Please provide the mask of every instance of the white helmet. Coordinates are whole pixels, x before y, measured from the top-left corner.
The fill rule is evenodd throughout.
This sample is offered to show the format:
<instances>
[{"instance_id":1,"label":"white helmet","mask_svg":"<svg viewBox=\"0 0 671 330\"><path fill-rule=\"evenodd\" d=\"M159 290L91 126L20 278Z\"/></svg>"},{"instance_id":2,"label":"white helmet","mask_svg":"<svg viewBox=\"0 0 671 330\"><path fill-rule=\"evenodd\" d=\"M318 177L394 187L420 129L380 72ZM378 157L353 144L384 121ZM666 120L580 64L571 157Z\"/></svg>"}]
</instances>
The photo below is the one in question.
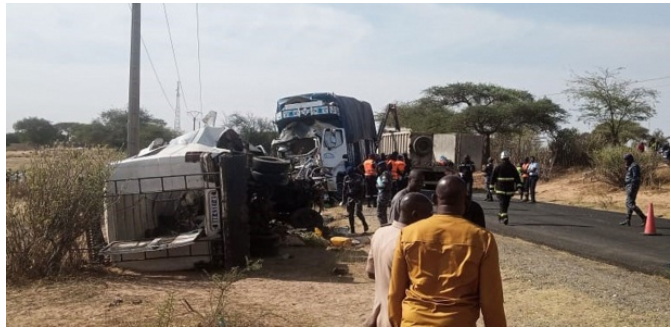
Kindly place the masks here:
<instances>
[{"instance_id":1,"label":"white helmet","mask_svg":"<svg viewBox=\"0 0 671 330\"><path fill-rule=\"evenodd\" d=\"M500 157L502 160L505 159L509 159L510 156L508 152L506 151L502 151Z\"/></svg>"}]
</instances>

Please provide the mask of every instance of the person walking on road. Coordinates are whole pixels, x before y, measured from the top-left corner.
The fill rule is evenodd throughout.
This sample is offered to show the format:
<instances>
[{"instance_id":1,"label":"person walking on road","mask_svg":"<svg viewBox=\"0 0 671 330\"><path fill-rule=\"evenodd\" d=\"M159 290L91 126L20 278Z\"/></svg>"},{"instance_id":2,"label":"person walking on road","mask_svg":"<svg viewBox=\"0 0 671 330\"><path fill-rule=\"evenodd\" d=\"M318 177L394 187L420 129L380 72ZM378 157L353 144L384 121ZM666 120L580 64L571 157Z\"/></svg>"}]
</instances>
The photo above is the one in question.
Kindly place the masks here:
<instances>
[{"instance_id":1,"label":"person walking on road","mask_svg":"<svg viewBox=\"0 0 671 330\"><path fill-rule=\"evenodd\" d=\"M641 182L641 171L639 165L634 160L632 153L628 153L623 156L627 167L627 171L625 179L627 218L619 224L622 225L631 226L631 218L634 211L642 220L641 226L645 226L646 220L646 216L636 204L636 198Z\"/></svg>"},{"instance_id":2,"label":"person walking on road","mask_svg":"<svg viewBox=\"0 0 671 330\"><path fill-rule=\"evenodd\" d=\"M422 171L418 169L413 169L410 173L408 177L409 181L407 187L401 190L395 194L391 202L390 219L391 221L395 221L399 219L401 210L401 202L404 196L409 193L416 192L420 192L424 185L424 175Z\"/></svg>"},{"instance_id":3,"label":"person walking on road","mask_svg":"<svg viewBox=\"0 0 671 330\"><path fill-rule=\"evenodd\" d=\"M521 182L519 173L515 166L510 161L510 157L507 151L503 151L501 154L501 163L494 168L492 175L490 186L494 191L499 201L499 208L498 220L506 225L509 223L508 211L510 201L517 191L521 186Z\"/></svg>"},{"instance_id":4,"label":"person walking on road","mask_svg":"<svg viewBox=\"0 0 671 330\"><path fill-rule=\"evenodd\" d=\"M521 173L522 189L520 193L520 200L526 202L530 201L529 200L529 177L528 168L530 164L530 160L529 157L526 157L521 165Z\"/></svg>"},{"instance_id":5,"label":"person walking on road","mask_svg":"<svg viewBox=\"0 0 671 330\"><path fill-rule=\"evenodd\" d=\"M346 203L350 228L350 233L355 234L355 228L354 219L355 213L362 223L364 233L368 231L368 225L362 212L365 186L364 179L354 168L350 167L348 170L343 182L343 195L341 204Z\"/></svg>"},{"instance_id":6,"label":"person walking on road","mask_svg":"<svg viewBox=\"0 0 671 330\"><path fill-rule=\"evenodd\" d=\"M492 157L488 157L487 163L484 170L485 178L485 187L487 194L485 200L486 201L493 201L492 190L493 189L490 189L491 176L493 172L494 166Z\"/></svg>"},{"instance_id":7,"label":"person walking on road","mask_svg":"<svg viewBox=\"0 0 671 330\"><path fill-rule=\"evenodd\" d=\"M415 192L404 194L399 203L401 208L399 218L392 221L391 225L379 228L372 237L371 242L370 249L367 260L366 271L368 277L375 280L375 296L373 310L369 317L365 321L364 326L377 327L390 327L388 308L388 297L390 277L394 252L396 246L402 229L411 224L431 216L433 211L433 206L431 202L425 195Z\"/></svg>"},{"instance_id":8,"label":"person walking on road","mask_svg":"<svg viewBox=\"0 0 671 330\"><path fill-rule=\"evenodd\" d=\"M539 165L536 161L535 157L531 155L530 162L528 167L529 195L530 199L530 203L536 203L536 186L539 179Z\"/></svg>"},{"instance_id":9,"label":"person walking on road","mask_svg":"<svg viewBox=\"0 0 671 330\"><path fill-rule=\"evenodd\" d=\"M506 327L506 320L497 244L493 234L463 218L466 205L466 184L459 176L445 176L439 180L436 190L437 213L431 217L417 222L402 229L393 257L390 281L388 307L391 326L418 326L422 327L435 326L442 327L455 326L459 327L474 326L482 313L485 326Z\"/></svg>"},{"instance_id":10,"label":"person walking on road","mask_svg":"<svg viewBox=\"0 0 671 330\"><path fill-rule=\"evenodd\" d=\"M467 194L470 200L472 196L473 178L473 173L475 170L475 163L471 161L470 156L466 155L462 163L458 166L458 170L462 178L465 182L467 187Z\"/></svg>"},{"instance_id":11,"label":"person walking on road","mask_svg":"<svg viewBox=\"0 0 671 330\"><path fill-rule=\"evenodd\" d=\"M377 217L381 227L383 225L388 224L387 209L389 206L392 196L392 178L390 173L391 169L391 164L384 162L380 162L377 167L378 175L376 182L376 187L378 191L377 202Z\"/></svg>"}]
</instances>

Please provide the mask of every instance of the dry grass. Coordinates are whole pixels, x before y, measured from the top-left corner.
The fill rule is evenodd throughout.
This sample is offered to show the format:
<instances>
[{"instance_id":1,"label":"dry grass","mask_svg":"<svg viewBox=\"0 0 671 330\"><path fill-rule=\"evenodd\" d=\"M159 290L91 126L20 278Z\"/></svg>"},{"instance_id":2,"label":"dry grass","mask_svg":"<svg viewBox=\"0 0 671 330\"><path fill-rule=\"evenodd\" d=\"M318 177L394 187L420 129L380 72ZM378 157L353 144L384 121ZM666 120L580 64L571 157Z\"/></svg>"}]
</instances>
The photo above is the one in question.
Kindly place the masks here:
<instances>
[{"instance_id":1,"label":"dry grass","mask_svg":"<svg viewBox=\"0 0 671 330\"><path fill-rule=\"evenodd\" d=\"M539 182L537 189L537 201L569 205L618 212L625 212L625 190L595 180L589 171L581 171L567 174L549 182ZM638 192L637 203L642 210L647 213L648 204L653 203L655 216L669 218L670 204L669 167L664 166L657 169L657 175L661 177L666 176L667 180L658 186L653 187L645 186Z\"/></svg>"}]
</instances>

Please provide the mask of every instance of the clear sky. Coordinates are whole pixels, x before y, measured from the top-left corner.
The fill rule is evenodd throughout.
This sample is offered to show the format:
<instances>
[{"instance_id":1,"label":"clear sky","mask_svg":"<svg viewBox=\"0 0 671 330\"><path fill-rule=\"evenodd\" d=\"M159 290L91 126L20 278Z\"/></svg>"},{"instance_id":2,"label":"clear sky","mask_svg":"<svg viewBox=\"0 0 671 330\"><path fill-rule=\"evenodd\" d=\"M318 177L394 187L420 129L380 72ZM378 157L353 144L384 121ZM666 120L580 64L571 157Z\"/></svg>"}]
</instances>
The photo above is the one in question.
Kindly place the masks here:
<instances>
[{"instance_id":1,"label":"clear sky","mask_svg":"<svg viewBox=\"0 0 671 330\"><path fill-rule=\"evenodd\" d=\"M142 35L149 53L142 51L141 88L141 106L173 127L174 119L175 90L178 77L166 21L166 11L184 93L181 106L182 129L190 128L192 122L186 111L218 111L220 124L223 115L238 112L272 117L277 99L290 95L313 92L333 92L368 101L377 112L390 102L415 100L428 87L458 82L493 83L506 87L527 90L537 97L547 96L574 115L568 125L587 131L591 127L577 118L576 106L562 93L572 73L581 74L598 69L624 67L621 77L644 82L636 85L660 90L656 118L641 124L652 131L659 127L669 136L670 4L285 4L200 4L196 16L196 4L165 4L147 3L142 5ZM43 117L53 122L89 122L107 109L126 107L128 99L131 11L127 3L110 4L6 4L6 129L11 132L13 123L28 116ZM148 54L153 62L158 80L149 62ZM158 81L163 85L167 98L163 94ZM198 49L200 53L200 80L199 73Z\"/></svg>"}]
</instances>

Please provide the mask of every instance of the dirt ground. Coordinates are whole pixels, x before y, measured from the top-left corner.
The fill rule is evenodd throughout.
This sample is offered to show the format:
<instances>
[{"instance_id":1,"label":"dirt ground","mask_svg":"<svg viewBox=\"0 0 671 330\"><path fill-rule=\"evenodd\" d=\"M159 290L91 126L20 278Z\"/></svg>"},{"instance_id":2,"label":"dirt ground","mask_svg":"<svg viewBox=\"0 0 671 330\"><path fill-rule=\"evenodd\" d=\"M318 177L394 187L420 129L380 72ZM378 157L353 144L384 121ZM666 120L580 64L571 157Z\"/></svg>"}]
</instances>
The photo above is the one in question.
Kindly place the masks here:
<instances>
[{"instance_id":1,"label":"dirt ground","mask_svg":"<svg viewBox=\"0 0 671 330\"><path fill-rule=\"evenodd\" d=\"M669 326L669 280L628 271L577 257L516 239L497 236L500 252L506 312L509 326ZM228 324L287 326L359 326L371 309L374 290L373 282L365 277L364 268L367 246L360 249L340 251L314 247L287 247L282 250L283 257L265 259L261 268L234 284L227 294L226 310L230 313ZM21 288L7 288L6 326L155 326L165 322L165 302L172 296L174 300L171 325L198 325L198 318L185 307L184 298L199 312L206 313L214 304L210 300L214 285L204 274L195 271L175 274L98 274L56 283L43 283ZM348 275L336 276L331 272L336 266L348 268Z\"/></svg>"},{"instance_id":2,"label":"dirt ground","mask_svg":"<svg viewBox=\"0 0 671 330\"><path fill-rule=\"evenodd\" d=\"M496 235L499 246L507 318L509 326L670 326L669 279L646 275L589 260L520 240ZM216 304L216 283L199 271L162 274L140 274L108 268L103 272L86 273L76 278L55 282L45 281L22 287L6 287L6 326L116 326L199 325L200 317L186 308L185 299L198 313L205 314ZM267 258L262 261L262 267L233 284L225 296L228 325L293 326L358 326L370 311L373 299L374 285L364 274L368 237L364 235L359 246L345 250L328 250L323 247L283 247L279 257ZM575 173L550 182L540 182L538 188L538 200L542 201L617 211L623 211L624 192L593 181L584 173ZM638 201L642 207L653 201L656 216L669 217L669 182L658 189L647 189L640 192ZM334 220L330 226L345 226L344 209L334 208L327 212ZM372 225L371 232L377 227L373 209L365 208L364 213ZM333 275L335 267L348 269L346 275Z\"/></svg>"}]
</instances>

